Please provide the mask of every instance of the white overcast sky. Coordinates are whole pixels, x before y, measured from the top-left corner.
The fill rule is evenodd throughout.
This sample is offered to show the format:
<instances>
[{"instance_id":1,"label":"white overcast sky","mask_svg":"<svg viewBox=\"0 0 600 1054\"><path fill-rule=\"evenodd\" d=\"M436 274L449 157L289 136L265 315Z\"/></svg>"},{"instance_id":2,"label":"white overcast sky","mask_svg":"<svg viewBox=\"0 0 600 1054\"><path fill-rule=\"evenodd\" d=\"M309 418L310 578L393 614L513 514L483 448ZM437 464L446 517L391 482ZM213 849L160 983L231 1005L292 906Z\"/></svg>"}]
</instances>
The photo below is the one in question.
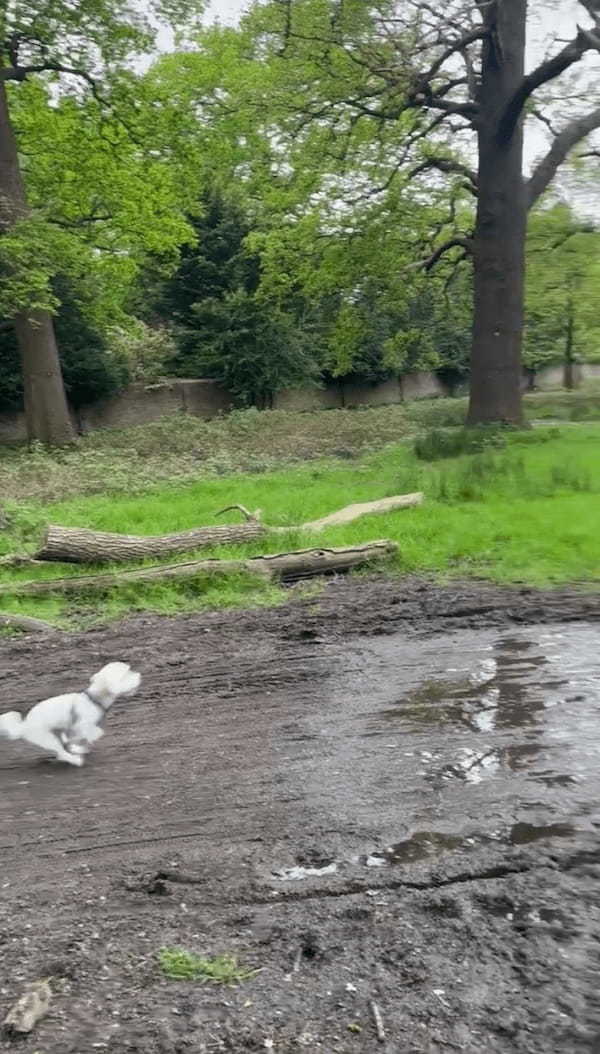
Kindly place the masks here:
<instances>
[{"instance_id":1,"label":"white overcast sky","mask_svg":"<svg viewBox=\"0 0 600 1054\"><path fill-rule=\"evenodd\" d=\"M235 22L239 16L248 5L246 0L212 0L209 10L209 17L216 18L221 22L230 24Z\"/></svg>"}]
</instances>

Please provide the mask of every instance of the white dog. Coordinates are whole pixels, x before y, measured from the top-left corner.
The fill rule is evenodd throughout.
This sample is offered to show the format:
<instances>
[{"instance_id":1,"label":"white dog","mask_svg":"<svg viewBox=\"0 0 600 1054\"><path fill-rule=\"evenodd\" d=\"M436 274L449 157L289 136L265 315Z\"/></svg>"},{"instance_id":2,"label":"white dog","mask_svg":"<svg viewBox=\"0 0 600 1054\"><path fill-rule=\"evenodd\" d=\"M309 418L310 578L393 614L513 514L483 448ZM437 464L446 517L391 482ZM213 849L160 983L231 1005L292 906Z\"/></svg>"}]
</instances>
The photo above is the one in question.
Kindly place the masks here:
<instances>
[{"instance_id":1,"label":"white dog","mask_svg":"<svg viewBox=\"0 0 600 1054\"><path fill-rule=\"evenodd\" d=\"M49 698L34 705L24 718L17 712L8 712L0 716L0 736L13 740L22 740L55 754L57 759L80 767L91 745L104 734L100 724L117 697L132 695L140 685L141 675L124 662L110 662L91 678L88 689Z\"/></svg>"}]
</instances>

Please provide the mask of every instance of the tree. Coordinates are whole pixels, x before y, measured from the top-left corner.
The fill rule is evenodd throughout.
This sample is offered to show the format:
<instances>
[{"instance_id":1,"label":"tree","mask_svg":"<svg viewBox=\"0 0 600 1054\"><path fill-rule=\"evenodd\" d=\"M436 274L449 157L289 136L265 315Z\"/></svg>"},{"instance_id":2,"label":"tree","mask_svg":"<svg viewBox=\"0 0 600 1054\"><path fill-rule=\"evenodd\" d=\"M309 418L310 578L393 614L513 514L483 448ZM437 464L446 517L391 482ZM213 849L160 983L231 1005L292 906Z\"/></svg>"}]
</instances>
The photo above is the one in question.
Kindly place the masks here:
<instances>
[{"instance_id":1,"label":"tree","mask_svg":"<svg viewBox=\"0 0 600 1054\"><path fill-rule=\"evenodd\" d=\"M526 181L523 174L523 127L525 116L535 119L534 97L544 86L581 62L586 53L600 51L600 14L596 0L579 0L589 23L527 74L524 70L529 8L526 0L451 0L441 7L422 0L273 0L257 5L243 25L264 78L263 110L266 122L276 114L279 145L288 165L301 167L303 149L310 163L319 165L316 143L329 164L335 158L339 177L333 188L338 194L359 178L366 193L387 192L396 180L399 186L415 180L450 178L454 187L477 198L473 230L459 231L454 208L439 229L437 243L423 265L430 271L446 253L473 258L474 316L471 356L469 422L521 422L521 370L527 213L548 188L560 166L578 144L600 125L600 106L575 116L555 133L551 147ZM478 168L473 172L464 159L475 133ZM250 72L248 80L256 97L257 77ZM542 111L539 115L553 128L552 117Z\"/></svg>"},{"instance_id":2,"label":"tree","mask_svg":"<svg viewBox=\"0 0 600 1054\"><path fill-rule=\"evenodd\" d=\"M171 370L180 376L195 377L208 376L217 380L243 404L269 407L275 392L313 378L317 372L315 360L308 350L308 342L289 298L285 306L260 288L260 256L246 245L251 226L241 205L215 185L203 191L196 214L189 219L196 239L182 247L178 267L165 278L160 271L156 276L151 262L141 277L137 299L148 319L168 324L177 349L171 363Z\"/></svg>"},{"instance_id":3,"label":"tree","mask_svg":"<svg viewBox=\"0 0 600 1054\"><path fill-rule=\"evenodd\" d=\"M143 19L135 8L121 0L81 0L75 5L66 0L43 0L33 5L20 0L2 7L0 15L0 238L11 237L13 243L26 238L31 214L26 195L26 185L10 113L14 91L36 76L53 82L55 92L70 84L70 91L82 90L93 95L97 123L101 125L111 104L127 112L131 79L127 72L130 59L149 50L154 39L156 18L193 28L200 12L202 0L156 0L151 6L152 21ZM59 445L73 440L52 317L53 302L48 274L46 287L32 291L18 274L12 275L13 285L20 289L20 298L15 299L13 320L22 366L25 407L29 438Z\"/></svg>"},{"instance_id":4,"label":"tree","mask_svg":"<svg viewBox=\"0 0 600 1054\"><path fill-rule=\"evenodd\" d=\"M600 280L600 231L592 224L579 218L569 206L560 203L551 208L536 211L530 219L527 247L527 283L525 317L524 364L535 372L548 363L563 363L565 388L575 386L575 362L596 357L600 350L600 328L597 309L597 291Z\"/></svg>"},{"instance_id":5,"label":"tree","mask_svg":"<svg viewBox=\"0 0 600 1054\"><path fill-rule=\"evenodd\" d=\"M54 327L60 352L60 364L69 403L75 409L112 394L128 381L128 367L124 357L112 353L105 336L93 319L93 310L77 294L71 282L63 276L57 276L52 282L52 290L60 304L54 319ZM18 409L23 407L23 383L15 331L9 323L0 324L0 409Z\"/></svg>"}]
</instances>

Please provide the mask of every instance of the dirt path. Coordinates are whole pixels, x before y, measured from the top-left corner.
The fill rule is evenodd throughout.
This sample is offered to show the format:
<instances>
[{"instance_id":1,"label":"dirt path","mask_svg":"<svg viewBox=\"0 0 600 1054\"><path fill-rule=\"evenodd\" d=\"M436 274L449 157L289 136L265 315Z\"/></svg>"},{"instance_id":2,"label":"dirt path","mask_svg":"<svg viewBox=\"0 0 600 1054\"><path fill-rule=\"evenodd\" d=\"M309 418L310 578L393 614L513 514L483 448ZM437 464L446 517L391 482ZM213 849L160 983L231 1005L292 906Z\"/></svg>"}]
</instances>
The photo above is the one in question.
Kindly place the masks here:
<instances>
[{"instance_id":1,"label":"dirt path","mask_svg":"<svg viewBox=\"0 0 600 1054\"><path fill-rule=\"evenodd\" d=\"M108 659L125 658L144 673L143 692L113 712L106 738L83 770L65 769L20 746L0 742L0 949L0 1010L3 1014L26 982L49 973L58 978L52 1013L18 1049L29 1054L87 1054L97 1050L170 1054L248 1050L348 1052L559 1052L600 1051L600 807L600 657L597 646L600 597L568 590L552 594L474 586L433 587L413 580L356 579L331 583L323 597L274 610L163 620L143 617L106 629L44 641L34 635L0 644L1 709L25 709L40 698L81 684ZM206 954L230 952L262 972L236 990L167 983L156 968L156 950L176 944ZM372 1001L381 1009L386 1040L377 1042ZM14 1050L15 1040L3 1036L0 1051Z\"/></svg>"}]
</instances>

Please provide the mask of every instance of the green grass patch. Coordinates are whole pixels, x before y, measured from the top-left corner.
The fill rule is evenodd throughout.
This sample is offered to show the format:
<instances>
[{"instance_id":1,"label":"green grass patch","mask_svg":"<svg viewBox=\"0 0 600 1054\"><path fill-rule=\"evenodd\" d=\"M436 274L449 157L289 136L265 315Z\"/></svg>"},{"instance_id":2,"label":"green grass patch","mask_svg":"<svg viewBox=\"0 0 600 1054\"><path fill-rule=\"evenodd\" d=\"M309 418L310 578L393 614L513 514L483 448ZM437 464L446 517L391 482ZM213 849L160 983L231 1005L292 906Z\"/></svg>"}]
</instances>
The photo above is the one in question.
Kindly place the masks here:
<instances>
[{"instance_id":1,"label":"green grass patch","mask_svg":"<svg viewBox=\"0 0 600 1054\"><path fill-rule=\"evenodd\" d=\"M202 957L180 948L162 948L159 953L159 966L164 976L171 981L182 981L229 986L236 986L254 977L260 971L242 967L234 956L226 955L210 957Z\"/></svg>"},{"instance_id":2,"label":"green grass patch","mask_svg":"<svg viewBox=\"0 0 600 1054\"><path fill-rule=\"evenodd\" d=\"M55 503L8 504L9 528L0 533L0 552L35 547L44 521L135 534L160 534L223 521L215 513L234 502L262 511L265 523L289 528L287 532L242 545L183 554L171 561L215 556L236 558L317 545L350 545L386 537L398 542L399 553L386 567L387 573L423 572L442 577L471 575L495 581L549 585L568 582L590 585L600 581L600 424L580 424L501 432L501 442L459 455L445 448L443 456L427 460L417 457L410 442L398 442L354 459L326 458L267 472L205 478L150 487L142 494L79 494ZM94 568L50 564L0 568L0 610L43 618L64 625L89 625L132 612L151 611L168 615L210 608L277 604L289 596L289 591L246 573L226 577L205 575L176 582L116 586L100 594L32 598L18 595L19 582L91 573ZM427 499L421 507L373 516L312 536L294 529L294 525L317 518L353 502L367 501L422 489ZM314 581L300 588L314 595L320 587Z\"/></svg>"},{"instance_id":3,"label":"green grass patch","mask_svg":"<svg viewBox=\"0 0 600 1054\"><path fill-rule=\"evenodd\" d=\"M81 438L75 449L49 452L42 447L0 447L0 516L5 502L50 503L77 496L98 494L143 495L155 487L237 475L259 474L327 458L354 460L432 429L456 428L464 425L468 400L460 399L416 400L388 407L329 410L310 413L253 410L239 411L207 422L181 413L130 429L98 431ZM536 393L524 397L525 412L529 419L575 422L600 420L600 387L591 385L579 391Z\"/></svg>"}]
</instances>

